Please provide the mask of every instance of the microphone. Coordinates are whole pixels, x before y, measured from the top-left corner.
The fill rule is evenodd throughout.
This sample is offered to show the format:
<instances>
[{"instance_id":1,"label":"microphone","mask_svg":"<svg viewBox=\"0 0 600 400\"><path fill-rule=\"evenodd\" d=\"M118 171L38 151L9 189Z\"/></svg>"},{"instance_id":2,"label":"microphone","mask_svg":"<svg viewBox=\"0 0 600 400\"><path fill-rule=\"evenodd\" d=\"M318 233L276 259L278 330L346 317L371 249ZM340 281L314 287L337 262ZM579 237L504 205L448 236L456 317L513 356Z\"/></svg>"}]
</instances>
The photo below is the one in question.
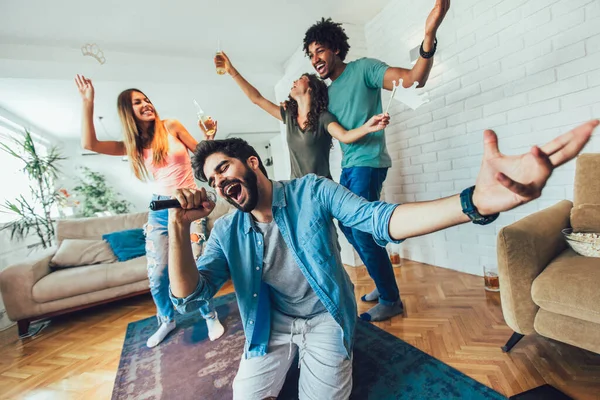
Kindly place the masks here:
<instances>
[{"instance_id":1,"label":"microphone","mask_svg":"<svg viewBox=\"0 0 600 400\"><path fill-rule=\"evenodd\" d=\"M181 206L180 202L176 199L168 199L166 200L154 200L150 202L149 207L150 210L155 211L172 208L180 208ZM215 193L211 192L207 192L207 200L212 202L216 202L217 198Z\"/></svg>"}]
</instances>

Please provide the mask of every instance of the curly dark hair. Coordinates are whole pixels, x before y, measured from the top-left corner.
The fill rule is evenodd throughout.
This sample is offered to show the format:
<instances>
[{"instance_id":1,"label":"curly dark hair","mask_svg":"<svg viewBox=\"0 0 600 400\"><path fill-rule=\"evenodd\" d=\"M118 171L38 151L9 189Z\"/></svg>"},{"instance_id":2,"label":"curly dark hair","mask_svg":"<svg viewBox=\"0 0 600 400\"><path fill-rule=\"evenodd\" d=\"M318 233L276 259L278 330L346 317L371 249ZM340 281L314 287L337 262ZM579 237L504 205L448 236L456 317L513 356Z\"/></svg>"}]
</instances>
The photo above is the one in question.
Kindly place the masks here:
<instances>
[{"instance_id":1,"label":"curly dark hair","mask_svg":"<svg viewBox=\"0 0 600 400\"><path fill-rule=\"evenodd\" d=\"M241 138L229 138L231 139L213 140L204 140L198 143L192 159L192 165L194 172L194 176L199 180L206 183L208 180L203 170L207 157L215 153L222 153L229 157L239 159L245 166L248 158L253 156L259 159L259 168L267 178L268 175L260 157L254 148Z\"/></svg>"},{"instance_id":2,"label":"curly dark hair","mask_svg":"<svg viewBox=\"0 0 600 400\"><path fill-rule=\"evenodd\" d=\"M304 50L307 57L309 53L309 45L315 42L327 47L334 52L339 50L338 55L342 61L344 61L350 48L348 41L349 39L340 23L336 23L331 20L331 18L322 18L321 20L313 25L306 31L304 39Z\"/></svg>"},{"instance_id":3,"label":"curly dark hair","mask_svg":"<svg viewBox=\"0 0 600 400\"><path fill-rule=\"evenodd\" d=\"M309 129L315 132L319 125L319 119L322 112L327 111L329 98L327 85L315 74L306 73L301 76L305 76L308 78L309 82L311 105L305 126L301 127L304 130ZM285 102L287 111L290 115L292 121L296 122L298 115L298 103L290 95Z\"/></svg>"}]
</instances>

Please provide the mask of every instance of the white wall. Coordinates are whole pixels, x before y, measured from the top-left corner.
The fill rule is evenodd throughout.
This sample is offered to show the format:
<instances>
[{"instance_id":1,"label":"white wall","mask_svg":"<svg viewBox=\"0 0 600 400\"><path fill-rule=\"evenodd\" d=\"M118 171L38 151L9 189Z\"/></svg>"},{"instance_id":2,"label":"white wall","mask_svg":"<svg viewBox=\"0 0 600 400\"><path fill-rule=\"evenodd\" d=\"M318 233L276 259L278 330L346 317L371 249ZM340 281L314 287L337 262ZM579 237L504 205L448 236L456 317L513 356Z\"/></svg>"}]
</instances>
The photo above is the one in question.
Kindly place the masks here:
<instances>
[{"instance_id":1,"label":"white wall","mask_svg":"<svg viewBox=\"0 0 600 400\"><path fill-rule=\"evenodd\" d=\"M123 161L121 157L97 154L91 155L82 155L84 151L81 146L79 140L64 141L65 154L68 154L67 167L63 169L63 174L59 183L73 194L72 188L78 184L78 178L83 176L79 167L88 167L93 171L103 174L106 178L107 184L120 194L119 198L127 200L132 203L131 212L146 211L153 192L152 188L152 184L139 181L132 172L129 162Z\"/></svg>"},{"instance_id":2,"label":"white wall","mask_svg":"<svg viewBox=\"0 0 600 400\"><path fill-rule=\"evenodd\" d=\"M432 101L413 112L397 102L392 111L392 124L386 133L388 148L394 164L385 183L385 200L395 202L428 200L457 193L474 183L482 156L482 131L489 127L498 133L501 152L509 154L523 153L533 144L540 144L582 122L600 116L600 0L463 0L454 2L438 34L439 43L434 66L426 87ZM496 262L496 234L500 228L562 199L572 198L574 162L553 173L541 198L514 211L505 213L492 226L480 227L469 224L408 241L403 246L403 257L476 274L482 274L482 265ZM391 1L381 13L366 25L365 33L370 56L381 59L394 66L409 66L409 49L421 43L425 21L433 2ZM584 151L600 152L600 131ZM387 91L383 96L385 103L390 96Z\"/></svg>"}]
</instances>

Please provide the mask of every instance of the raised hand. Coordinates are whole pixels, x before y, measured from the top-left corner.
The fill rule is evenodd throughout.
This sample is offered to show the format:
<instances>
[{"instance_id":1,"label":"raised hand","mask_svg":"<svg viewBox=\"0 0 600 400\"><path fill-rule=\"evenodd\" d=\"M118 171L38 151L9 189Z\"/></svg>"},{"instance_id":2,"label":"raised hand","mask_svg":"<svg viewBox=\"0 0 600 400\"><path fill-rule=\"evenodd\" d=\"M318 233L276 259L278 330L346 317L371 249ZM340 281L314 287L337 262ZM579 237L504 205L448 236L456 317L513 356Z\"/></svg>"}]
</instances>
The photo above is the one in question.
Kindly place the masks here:
<instances>
[{"instance_id":1,"label":"raised hand","mask_svg":"<svg viewBox=\"0 0 600 400\"><path fill-rule=\"evenodd\" d=\"M206 140L213 140L218 130L218 121L214 120L210 117L203 121L198 120L198 125L201 131L203 132L205 141ZM210 134L207 133L210 132Z\"/></svg>"},{"instance_id":2,"label":"raised hand","mask_svg":"<svg viewBox=\"0 0 600 400\"><path fill-rule=\"evenodd\" d=\"M437 31L450 7L450 0L436 0L436 2L426 21L425 30L425 35L428 36L428 35L435 36Z\"/></svg>"},{"instance_id":3,"label":"raised hand","mask_svg":"<svg viewBox=\"0 0 600 400\"><path fill-rule=\"evenodd\" d=\"M77 74L74 80L77 86L83 101L93 103L94 99L94 88L91 80L82 75Z\"/></svg>"},{"instance_id":4,"label":"raised hand","mask_svg":"<svg viewBox=\"0 0 600 400\"><path fill-rule=\"evenodd\" d=\"M236 70L233 66L230 60L226 54L225 52L221 52L218 56L222 58L224 61L224 67L227 73L233 76L237 75L237 71ZM216 66L217 61L217 57L216 55L214 59L215 64Z\"/></svg>"},{"instance_id":5,"label":"raised hand","mask_svg":"<svg viewBox=\"0 0 600 400\"><path fill-rule=\"evenodd\" d=\"M391 117L386 112L381 114L375 115L368 120L364 125L367 129L368 132L376 132L385 129L389 123Z\"/></svg>"},{"instance_id":6,"label":"raised hand","mask_svg":"<svg viewBox=\"0 0 600 400\"><path fill-rule=\"evenodd\" d=\"M599 120L592 120L556 138L542 147L534 146L530 152L521 155L509 156L500 153L498 147L498 140L496 134L490 130L484 131L484 152L482 164L476 183L473 201L480 214L489 215L512 209L540 197L541 193L554 169L569 161L578 155L590 138L593 131L599 124Z\"/></svg>"},{"instance_id":7,"label":"raised hand","mask_svg":"<svg viewBox=\"0 0 600 400\"><path fill-rule=\"evenodd\" d=\"M170 221L182 224L190 224L194 221L207 216L211 213L216 204L208 199L205 188L199 189L178 189L174 196L181 203L181 208L177 208L169 209L169 219Z\"/></svg>"}]
</instances>

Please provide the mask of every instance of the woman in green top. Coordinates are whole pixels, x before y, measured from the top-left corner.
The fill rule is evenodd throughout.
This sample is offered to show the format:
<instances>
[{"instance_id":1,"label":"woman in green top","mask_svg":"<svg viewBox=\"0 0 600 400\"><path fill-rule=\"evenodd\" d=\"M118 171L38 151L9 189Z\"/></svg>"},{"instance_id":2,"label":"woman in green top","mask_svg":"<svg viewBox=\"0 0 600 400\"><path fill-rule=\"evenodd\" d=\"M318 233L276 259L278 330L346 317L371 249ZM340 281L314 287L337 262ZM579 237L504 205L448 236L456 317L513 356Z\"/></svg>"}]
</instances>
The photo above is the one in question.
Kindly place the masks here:
<instances>
[{"instance_id":1,"label":"woman in green top","mask_svg":"<svg viewBox=\"0 0 600 400\"><path fill-rule=\"evenodd\" d=\"M310 173L331 178L329 163L329 153L332 143L332 137L344 143L351 143L360 139L369 133L379 131L385 128L389 122L389 115L381 114L371 117L364 125L349 131L340 125L334 116L327 111L328 105L328 92L326 84L314 74L304 74L294 82L287 100L279 106L263 97L260 92L247 81L240 74L234 67L226 54L222 52L222 57L225 62L225 69L232 77L252 102L286 125L287 141L290 153L291 169L291 179L298 178Z\"/></svg>"}]
</instances>

